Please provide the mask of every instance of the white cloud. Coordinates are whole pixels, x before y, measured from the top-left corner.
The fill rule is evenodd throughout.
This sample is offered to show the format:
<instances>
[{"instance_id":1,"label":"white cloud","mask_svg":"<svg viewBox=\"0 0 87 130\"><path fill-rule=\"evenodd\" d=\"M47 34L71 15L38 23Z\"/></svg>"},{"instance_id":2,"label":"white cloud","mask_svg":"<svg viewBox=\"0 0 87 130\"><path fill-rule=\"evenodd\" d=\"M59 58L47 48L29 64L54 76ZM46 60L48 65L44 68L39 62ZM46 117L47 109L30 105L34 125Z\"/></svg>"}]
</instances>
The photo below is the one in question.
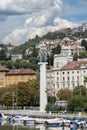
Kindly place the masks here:
<instances>
[{"instance_id":1,"label":"white cloud","mask_svg":"<svg viewBox=\"0 0 87 130\"><path fill-rule=\"evenodd\" d=\"M39 12L41 9L41 11L44 10L49 10L50 8L58 10L61 10L62 2L61 0L53 0L55 1L51 0L19 0L21 1L15 0L4 0L0 1L0 10L4 13L2 14L7 14L7 11L8 13L9 11L8 16L12 14L12 15L16 13L16 14L19 13L32 13Z\"/></svg>"},{"instance_id":2,"label":"white cloud","mask_svg":"<svg viewBox=\"0 0 87 130\"><path fill-rule=\"evenodd\" d=\"M9 7L11 6L12 2L12 0L2 0L4 1L0 1L0 10L4 10Z\"/></svg>"},{"instance_id":3,"label":"white cloud","mask_svg":"<svg viewBox=\"0 0 87 130\"><path fill-rule=\"evenodd\" d=\"M8 43L9 42L15 44L19 44L23 43L30 38L34 38L35 36L36 35L41 36L45 34L50 31L55 31L59 29L64 28L71 27L71 28L75 26L76 26L76 24L72 24L74 23L67 21L69 20L65 20L58 18L58 17L54 19L53 24L53 25L42 26L42 27L40 26L39 28L39 25L44 23L44 19L43 21L42 19L42 23L39 24L40 20L41 22L41 18L43 19L43 17L38 16L39 19L37 21L37 17L36 20L34 16L34 18L27 19L23 28L21 29L17 29L15 30L5 38L3 40L4 43ZM35 20L35 21L32 25L32 21ZM37 24L38 21L38 26L36 26ZM35 23L36 21L36 25Z\"/></svg>"},{"instance_id":4,"label":"white cloud","mask_svg":"<svg viewBox=\"0 0 87 130\"><path fill-rule=\"evenodd\" d=\"M6 9L8 12L8 9L11 13L9 15L9 11L7 15L7 16L15 14L17 15L17 12L19 16L19 13L23 13L27 14L28 18L26 20L24 25L21 26L23 26L22 29L17 29L17 27L7 36L4 38L2 42L9 42L13 43L14 42L16 44L20 44L24 42L26 40L33 37L37 34L37 35L41 35L47 32L48 30L47 28L50 26L54 26L53 20L57 17L58 13L60 13L62 11L62 7L63 5L62 0L42 0L44 1L40 0L19 0L21 1L15 0L16 1L12 0L7 0L7 3L6 0L3 0L3 2L0 1L0 7L2 12L2 10L4 11L3 15L6 15ZM24 14L23 17L25 16ZM19 20L21 19L16 19ZM16 17L15 15L14 17Z\"/></svg>"}]
</instances>

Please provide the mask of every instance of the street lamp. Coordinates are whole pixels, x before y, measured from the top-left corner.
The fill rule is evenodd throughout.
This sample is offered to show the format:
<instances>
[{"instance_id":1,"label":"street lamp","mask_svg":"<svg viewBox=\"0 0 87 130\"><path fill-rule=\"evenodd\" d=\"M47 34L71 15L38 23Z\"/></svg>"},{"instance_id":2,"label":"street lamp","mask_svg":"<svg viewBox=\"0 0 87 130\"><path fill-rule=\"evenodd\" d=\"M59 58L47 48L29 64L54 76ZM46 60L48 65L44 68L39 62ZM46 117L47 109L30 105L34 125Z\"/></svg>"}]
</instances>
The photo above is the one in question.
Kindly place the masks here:
<instances>
[{"instance_id":1,"label":"street lamp","mask_svg":"<svg viewBox=\"0 0 87 130\"><path fill-rule=\"evenodd\" d=\"M13 108L13 112L14 110L14 95L15 97L14 92L12 92L12 96Z\"/></svg>"},{"instance_id":2,"label":"street lamp","mask_svg":"<svg viewBox=\"0 0 87 130\"><path fill-rule=\"evenodd\" d=\"M16 108L17 110L18 102L18 96L17 98L18 92L18 83L16 81Z\"/></svg>"}]
</instances>

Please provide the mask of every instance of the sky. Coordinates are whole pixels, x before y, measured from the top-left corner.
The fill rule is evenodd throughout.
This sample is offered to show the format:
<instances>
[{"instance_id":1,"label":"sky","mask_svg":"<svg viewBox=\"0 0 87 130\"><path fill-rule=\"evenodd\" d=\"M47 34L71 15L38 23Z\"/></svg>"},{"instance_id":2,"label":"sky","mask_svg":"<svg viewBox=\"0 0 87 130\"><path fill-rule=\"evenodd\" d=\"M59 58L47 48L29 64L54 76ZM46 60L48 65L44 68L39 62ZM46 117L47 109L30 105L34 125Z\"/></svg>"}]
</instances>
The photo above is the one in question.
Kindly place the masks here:
<instances>
[{"instance_id":1,"label":"sky","mask_svg":"<svg viewBox=\"0 0 87 130\"><path fill-rule=\"evenodd\" d=\"M79 26L82 22L86 22L87 20L87 0L4 0L0 1L0 43L4 43L6 44L10 43L14 45L18 45L22 44L27 41L27 40L35 37L36 35L41 36L45 34L50 31L55 31L59 29L64 28L71 27L71 28Z\"/></svg>"}]
</instances>

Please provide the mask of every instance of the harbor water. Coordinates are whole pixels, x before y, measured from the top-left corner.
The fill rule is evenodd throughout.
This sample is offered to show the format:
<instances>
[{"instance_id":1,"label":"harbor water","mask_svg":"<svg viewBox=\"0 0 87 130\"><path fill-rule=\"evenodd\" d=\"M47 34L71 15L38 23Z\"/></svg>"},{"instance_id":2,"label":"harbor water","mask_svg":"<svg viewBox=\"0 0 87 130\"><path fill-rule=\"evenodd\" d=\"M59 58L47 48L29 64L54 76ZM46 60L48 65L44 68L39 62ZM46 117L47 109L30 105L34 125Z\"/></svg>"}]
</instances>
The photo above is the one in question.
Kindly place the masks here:
<instances>
[{"instance_id":1,"label":"harbor water","mask_svg":"<svg viewBox=\"0 0 87 130\"><path fill-rule=\"evenodd\" d=\"M42 124L34 125L24 125L17 122L18 123L16 123L2 122L0 125L0 130L87 130L87 128L82 129L80 128L78 129L66 127L46 127Z\"/></svg>"}]
</instances>

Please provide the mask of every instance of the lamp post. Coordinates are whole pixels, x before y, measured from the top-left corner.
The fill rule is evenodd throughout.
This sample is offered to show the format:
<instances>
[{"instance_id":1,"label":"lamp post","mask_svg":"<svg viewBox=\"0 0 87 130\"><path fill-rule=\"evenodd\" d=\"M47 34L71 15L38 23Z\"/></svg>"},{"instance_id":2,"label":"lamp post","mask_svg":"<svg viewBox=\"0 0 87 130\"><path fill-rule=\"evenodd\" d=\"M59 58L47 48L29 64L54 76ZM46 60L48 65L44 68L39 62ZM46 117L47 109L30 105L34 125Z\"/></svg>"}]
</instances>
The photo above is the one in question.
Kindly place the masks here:
<instances>
[{"instance_id":1,"label":"lamp post","mask_svg":"<svg viewBox=\"0 0 87 130\"><path fill-rule=\"evenodd\" d=\"M18 102L18 95L17 97L18 93L18 83L16 81L16 108L17 110Z\"/></svg>"},{"instance_id":2,"label":"lamp post","mask_svg":"<svg viewBox=\"0 0 87 130\"><path fill-rule=\"evenodd\" d=\"M13 108L13 113L14 111L14 92L12 92L12 96Z\"/></svg>"}]
</instances>

